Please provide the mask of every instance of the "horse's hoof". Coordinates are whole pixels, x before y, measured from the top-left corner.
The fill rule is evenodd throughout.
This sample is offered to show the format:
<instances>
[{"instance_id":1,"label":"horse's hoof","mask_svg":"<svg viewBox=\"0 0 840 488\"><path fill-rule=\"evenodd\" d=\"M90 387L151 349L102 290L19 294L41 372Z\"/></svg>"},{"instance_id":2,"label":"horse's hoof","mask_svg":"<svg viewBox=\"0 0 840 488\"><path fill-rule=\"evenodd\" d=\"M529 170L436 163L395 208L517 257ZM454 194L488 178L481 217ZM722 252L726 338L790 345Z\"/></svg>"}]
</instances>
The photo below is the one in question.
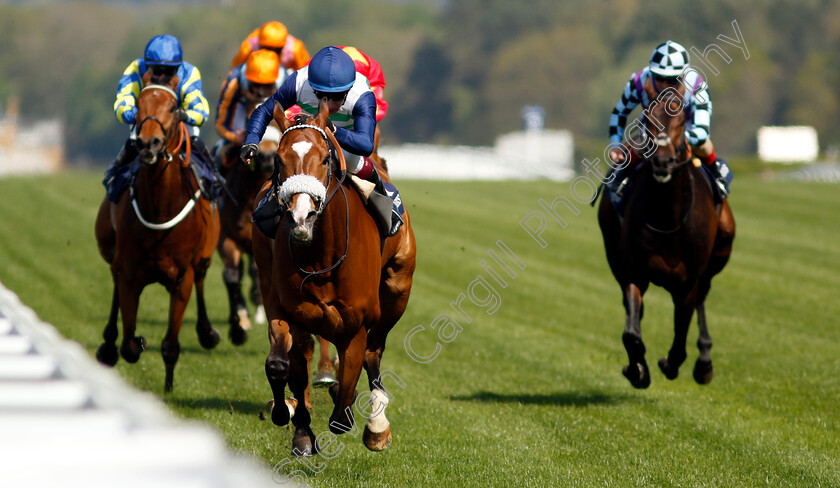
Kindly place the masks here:
<instances>
[{"instance_id":1,"label":"horse's hoof","mask_svg":"<svg viewBox=\"0 0 840 488\"><path fill-rule=\"evenodd\" d=\"M239 320L239 326L244 330L252 330L252 325L248 315L247 309L238 309L237 312L237 316Z\"/></svg>"},{"instance_id":2,"label":"horse's hoof","mask_svg":"<svg viewBox=\"0 0 840 488\"><path fill-rule=\"evenodd\" d=\"M204 331L199 330L198 336L199 342L203 348L208 349L212 349L216 347L220 341L220 336L217 330L212 327L210 327Z\"/></svg>"},{"instance_id":3,"label":"horse's hoof","mask_svg":"<svg viewBox=\"0 0 840 488\"><path fill-rule=\"evenodd\" d=\"M372 451L382 451L388 448L391 443L392 439L390 427L387 427L385 431L380 433L374 433L369 430L367 426L365 426L363 437L363 442L368 449Z\"/></svg>"},{"instance_id":4,"label":"horse's hoof","mask_svg":"<svg viewBox=\"0 0 840 488\"><path fill-rule=\"evenodd\" d=\"M103 343L98 349L96 353L96 357L99 362L105 365L113 367L117 362L119 357L119 353L117 348L115 344L111 343Z\"/></svg>"},{"instance_id":5,"label":"horse's hoof","mask_svg":"<svg viewBox=\"0 0 840 488\"><path fill-rule=\"evenodd\" d=\"M323 371L317 373L312 382L313 387L319 388L320 387L329 387L332 385L337 383L337 379L333 373L328 371Z\"/></svg>"},{"instance_id":6,"label":"horse's hoof","mask_svg":"<svg viewBox=\"0 0 840 488\"><path fill-rule=\"evenodd\" d=\"M237 346L243 345L247 339L247 333L245 329L237 325L232 325L229 331L229 337L232 343Z\"/></svg>"},{"instance_id":7,"label":"horse's hoof","mask_svg":"<svg viewBox=\"0 0 840 488\"><path fill-rule=\"evenodd\" d=\"M317 454L317 443L314 435L308 427L300 427L295 430L292 446L292 455L296 457L309 457Z\"/></svg>"},{"instance_id":8,"label":"horse's hoof","mask_svg":"<svg viewBox=\"0 0 840 488\"><path fill-rule=\"evenodd\" d=\"M622 371L623 375L630 381L632 386L639 389L644 389L649 387L651 381L648 368L645 363L636 363L624 367Z\"/></svg>"},{"instance_id":9,"label":"horse's hoof","mask_svg":"<svg viewBox=\"0 0 840 488\"><path fill-rule=\"evenodd\" d=\"M709 383L713 380L714 372L712 363L711 359L707 361L698 359L695 364L693 374L695 381L699 384L704 385Z\"/></svg>"},{"instance_id":10,"label":"horse's hoof","mask_svg":"<svg viewBox=\"0 0 840 488\"><path fill-rule=\"evenodd\" d=\"M671 368L671 367L667 358L661 358L658 362L658 366L667 379L672 380L677 379L679 372L677 368Z\"/></svg>"},{"instance_id":11,"label":"horse's hoof","mask_svg":"<svg viewBox=\"0 0 840 488\"><path fill-rule=\"evenodd\" d=\"M145 350L146 344L145 338L142 336L137 336L128 341L123 343L120 349L120 353L126 361L132 364L138 361L141 353Z\"/></svg>"},{"instance_id":12,"label":"horse's hoof","mask_svg":"<svg viewBox=\"0 0 840 488\"><path fill-rule=\"evenodd\" d=\"M275 400L273 399L268 402L267 408L269 409L272 421L275 425L282 426L287 425L294 414L294 411L297 405L297 400L293 398L289 398L284 401L284 405L280 408L276 408Z\"/></svg>"}]
</instances>

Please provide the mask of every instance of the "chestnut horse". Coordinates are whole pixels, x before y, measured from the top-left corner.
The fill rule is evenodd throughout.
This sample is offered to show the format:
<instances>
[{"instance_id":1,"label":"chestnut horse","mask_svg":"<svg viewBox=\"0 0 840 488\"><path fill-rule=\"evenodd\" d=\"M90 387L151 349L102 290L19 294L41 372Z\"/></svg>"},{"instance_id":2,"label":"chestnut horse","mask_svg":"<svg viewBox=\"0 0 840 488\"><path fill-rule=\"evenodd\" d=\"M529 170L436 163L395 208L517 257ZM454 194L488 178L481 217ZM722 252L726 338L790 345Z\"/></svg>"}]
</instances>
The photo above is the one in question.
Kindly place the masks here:
<instances>
[{"instance_id":1,"label":"chestnut horse","mask_svg":"<svg viewBox=\"0 0 840 488\"><path fill-rule=\"evenodd\" d=\"M313 346L310 334L319 335L335 345L338 353L338 383L329 389L335 405L329 423L332 432L338 434L351 430L354 422L352 405L356 397L356 385L363 366L366 370L371 393L371 416L366 423L362 440L370 450L384 450L390 443L392 434L384 412L390 398L380 385L380 363L388 333L404 313L409 297L415 265L415 240L408 216L398 234L383 241L360 193L346 180L342 153L332 133L325 129L329 113L326 103L321 102L317 117L305 123L288 121L283 115L282 107L275 106L274 117L283 133L278 151L277 168L280 200L286 210L272 240L257 230L253 230L253 242L269 324L270 351L265 363L266 373L276 404L270 415L275 425L286 425L291 417L294 427L293 455L311 455L317 452L309 414L303 401L283 401L287 381L295 399L306 399L309 367ZM270 191L266 184L258 198ZM331 155L331 144L340 162ZM385 179L385 168L376 168Z\"/></svg>"},{"instance_id":2,"label":"chestnut horse","mask_svg":"<svg viewBox=\"0 0 840 488\"><path fill-rule=\"evenodd\" d=\"M173 387L174 370L180 351L178 335L194 283L196 288L198 315L197 331L201 345L209 350L219 343L219 334L210 324L205 308L203 288L205 275L219 237L219 215L215 205L201 195L196 176L181 156L180 147L185 143L189 154L189 136L186 128L177 118L176 76L168 86L151 84L144 87L137 100L137 143L141 165L128 191L121 195L117 204L103 199L96 219L95 232L100 254L110 265L114 286L110 316L103 335L105 342L98 348L97 357L101 363L112 366L118 361L118 355L115 343L118 335L117 316L121 312L123 320L123 337L119 352L128 363L135 363L145 347L145 338L135 335L136 322L140 293L150 283L162 283L170 294L170 306L167 332L161 344L161 350L166 372L164 390L169 393Z\"/></svg>"},{"instance_id":3,"label":"chestnut horse","mask_svg":"<svg viewBox=\"0 0 840 488\"><path fill-rule=\"evenodd\" d=\"M668 379L676 379L679 368L686 358L687 333L695 308L698 316L699 336L697 344L700 353L694 368L694 378L700 385L712 381L713 370L710 352L712 343L708 330L704 305L713 277L723 269L729 258L735 234L734 218L726 200L716 206L709 181L702 170L692 164L691 152L684 135L686 118L682 102L684 88L681 84L676 92L667 90L657 97L649 81L645 87L651 100L657 100L644 113L646 131L641 131L645 142L655 150L650 157L642 160L642 166L632 178L623 213L619 215L606 196L602 198L599 209L599 222L610 267L622 290L626 319L623 342L629 358L629 365L623 368L623 374L635 388L648 388L650 379L641 332L643 309L642 298L650 283L663 287L671 294L674 307L674 339L667 358L659 359L659 367ZM664 128L654 133L648 132L655 128Z\"/></svg>"},{"instance_id":4,"label":"chestnut horse","mask_svg":"<svg viewBox=\"0 0 840 488\"><path fill-rule=\"evenodd\" d=\"M259 145L259 150L254 160L248 165L239 164L239 146L231 152L231 157L236 160L226 175L229 195L223 195L220 211L221 229L218 250L224 265L223 276L229 300L229 335L233 343L237 345L243 344L247 338L247 330L253 328L241 287L244 268L244 254L251 257L248 271L252 281L250 297L256 307L255 322L262 323L266 321L262 295L259 288L259 278L252 250L251 218L256 206L255 198L263 185L271 177L280 137L280 131L272 124L267 129ZM329 386L337 381L332 372L333 365L329 355L329 342L319 337L320 357L318 365L318 373L313 380L314 386Z\"/></svg>"}]
</instances>

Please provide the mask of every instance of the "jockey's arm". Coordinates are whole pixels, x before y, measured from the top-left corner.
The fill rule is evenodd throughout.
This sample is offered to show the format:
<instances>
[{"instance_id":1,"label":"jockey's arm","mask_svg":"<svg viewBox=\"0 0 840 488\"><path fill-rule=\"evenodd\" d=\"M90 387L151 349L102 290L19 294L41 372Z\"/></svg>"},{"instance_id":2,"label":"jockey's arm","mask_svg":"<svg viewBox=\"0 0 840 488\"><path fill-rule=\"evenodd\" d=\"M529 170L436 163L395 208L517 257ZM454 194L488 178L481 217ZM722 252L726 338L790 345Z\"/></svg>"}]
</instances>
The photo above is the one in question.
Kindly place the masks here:
<instances>
[{"instance_id":1,"label":"jockey's arm","mask_svg":"<svg viewBox=\"0 0 840 488\"><path fill-rule=\"evenodd\" d=\"M215 127L219 135L224 139L230 142L235 142L236 138L236 133L230 130L226 125L231 111L235 109L233 102L235 95L239 88L239 82L237 77L229 78L223 87L217 109Z\"/></svg>"},{"instance_id":2,"label":"jockey's arm","mask_svg":"<svg viewBox=\"0 0 840 488\"><path fill-rule=\"evenodd\" d=\"M692 95L689 103L693 104L692 111L692 118L687 125L685 136L690 145L695 147L703 145L709 139L710 129L710 124L712 109L712 103L707 90L705 86Z\"/></svg>"},{"instance_id":3,"label":"jockey's arm","mask_svg":"<svg viewBox=\"0 0 840 488\"><path fill-rule=\"evenodd\" d=\"M276 103L283 107L291 107L297 103L296 83L297 81L297 71L285 80L278 90L267 100L255 109L248 120L245 144L259 144L267 127L273 119L273 111Z\"/></svg>"},{"instance_id":4,"label":"jockey's arm","mask_svg":"<svg viewBox=\"0 0 840 488\"><path fill-rule=\"evenodd\" d=\"M136 112L136 101L140 93L142 82L139 72L139 60L135 60L126 68L119 81L114 106L115 115L118 121L125 124L134 124Z\"/></svg>"},{"instance_id":5,"label":"jockey's arm","mask_svg":"<svg viewBox=\"0 0 840 488\"><path fill-rule=\"evenodd\" d=\"M633 80L632 76L625 86L620 99L612 111L609 120L609 134L610 144L622 143L625 128L627 123L627 118L633 110L641 101L635 92Z\"/></svg>"},{"instance_id":6,"label":"jockey's arm","mask_svg":"<svg viewBox=\"0 0 840 488\"><path fill-rule=\"evenodd\" d=\"M368 156L373 152L374 146L374 140L376 125L376 101L373 92L369 91L362 94L354 106L353 111L354 126L353 130L336 127L335 137L343 149L353 154L364 156Z\"/></svg>"},{"instance_id":7,"label":"jockey's arm","mask_svg":"<svg viewBox=\"0 0 840 488\"><path fill-rule=\"evenodd\" d=\"M182 82L180 86L182 101L181 108L186 115L186 123L192 126L199 127L209 118L209 103L203 94L201 76L199 70L195 67L190 65L187 68L188 73L186 82Z\"/></svg>"}]
</instances>

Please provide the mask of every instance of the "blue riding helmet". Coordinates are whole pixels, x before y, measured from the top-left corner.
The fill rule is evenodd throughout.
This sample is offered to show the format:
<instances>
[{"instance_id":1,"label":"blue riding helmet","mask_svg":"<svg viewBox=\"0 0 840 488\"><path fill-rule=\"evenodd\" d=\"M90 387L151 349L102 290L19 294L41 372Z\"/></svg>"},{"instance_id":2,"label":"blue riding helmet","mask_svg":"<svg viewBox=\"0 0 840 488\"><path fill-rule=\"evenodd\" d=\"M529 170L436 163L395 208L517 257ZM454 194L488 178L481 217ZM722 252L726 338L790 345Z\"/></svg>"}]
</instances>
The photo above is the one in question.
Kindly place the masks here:
<instances>
[{"instance_id":1,"label":"blue riding helmet","mask_svg":"<svg viewBox=\"0 0 840 488\"><path fill-rule=\"evenodd\" d=\"M308 66L308 82L315 91L330 93L338 93L347 91L353 86L356 76L355 64L350 56L342 50L333 46L329 46L322 49L313 56Z\"/></svg>"},{"instance_id":2,"label":"blue riding helmet","mask_svg":"<svg viewBox=\"0 0 840 488\"><path fill-rule=\"evenodd\" d=\"M176 37L169 35L159 35L154 37L147 43L144 54L145 62L148 65L180 66L183 58L181 45Z\"/></svg>"}]
</instances>

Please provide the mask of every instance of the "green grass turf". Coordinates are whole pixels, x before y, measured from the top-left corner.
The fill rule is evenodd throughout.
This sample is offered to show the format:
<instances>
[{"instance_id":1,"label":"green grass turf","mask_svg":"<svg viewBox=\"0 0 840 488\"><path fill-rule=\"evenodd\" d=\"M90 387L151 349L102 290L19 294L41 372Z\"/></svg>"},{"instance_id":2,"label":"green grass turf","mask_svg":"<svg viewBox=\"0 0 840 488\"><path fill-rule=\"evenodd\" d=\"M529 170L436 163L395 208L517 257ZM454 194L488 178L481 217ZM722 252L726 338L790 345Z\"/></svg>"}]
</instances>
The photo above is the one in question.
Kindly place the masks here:
<instances>
[{"instance_id":1,"label":"green grass turf","mask_svg":"<svg viewBox=\"0 0 840 488\"><path fill-rule=\"evenodd\" d=\"M581 204L579 216L565 211L566 229L549 219L541 248L518 223L531 212L541 210L537 200L570 194L568 182L398 182L417 235L418 263L408 312L390 335L382 366L402 378L405 389L386 379L385 386L396 395L388 410L395 441L385 453L369 453L354 434L341 435L342 449L335 457L289 462L281 471L300 470L315 487L524 486L690 486L695 487L840 486L840 342L838 292L840 288L840 192L837 185L770 181L745 176L735 180L731 202L739 229L731 262L714 281L707 305L716 377L708 387L695 384L690 372L697 355L695 324L689 334L688 359L678 380L668 381L655 369L655 361L667 353L672 337L670 297L658 287L648 291L643 329L654 381L648 390L635 391L619 372L627 359L621 341L624 320L619 289L608 270L594 210ZM107 266L97 254L92 228L101 195L100 173L70 173L53 176L0 178L0 280L47 321L93 354L98 347L110 304L111 283ZM219 430L233 449L261 458L269 468L289 458L292 431L259 419L271 394L263 370L268 347L264 326L259 326L242 348L225 340L213 351L202 350L196 339L194 299L189 306L181 334L182 354L176 370L174 394L162 397L164 370L158 347L165 331L168 301L161 286L148 287L141 298L139 329L150 345L136 365L120 361L115 369L136 387L159 394L176 415L205 422ZM441 313L452 313L464 330L429 363L419 364L408 356L403 342L412 327L426 326L410 343L417 354L429 355L437 342L429 324ZM494 283L480 263L500 239L526 264L513 279L494 266L508 282L505 289ZM471 323L457 317L449 305L480 275L496 288L498 307L492 314L467 300L461 304ZM226 338L227 302L216 257L207 282L208 314ZM323 390L313 392L315 433L326 431L331 402ZM364 373L359 390L367 389Z\"/></svg>"}]
</instances>

